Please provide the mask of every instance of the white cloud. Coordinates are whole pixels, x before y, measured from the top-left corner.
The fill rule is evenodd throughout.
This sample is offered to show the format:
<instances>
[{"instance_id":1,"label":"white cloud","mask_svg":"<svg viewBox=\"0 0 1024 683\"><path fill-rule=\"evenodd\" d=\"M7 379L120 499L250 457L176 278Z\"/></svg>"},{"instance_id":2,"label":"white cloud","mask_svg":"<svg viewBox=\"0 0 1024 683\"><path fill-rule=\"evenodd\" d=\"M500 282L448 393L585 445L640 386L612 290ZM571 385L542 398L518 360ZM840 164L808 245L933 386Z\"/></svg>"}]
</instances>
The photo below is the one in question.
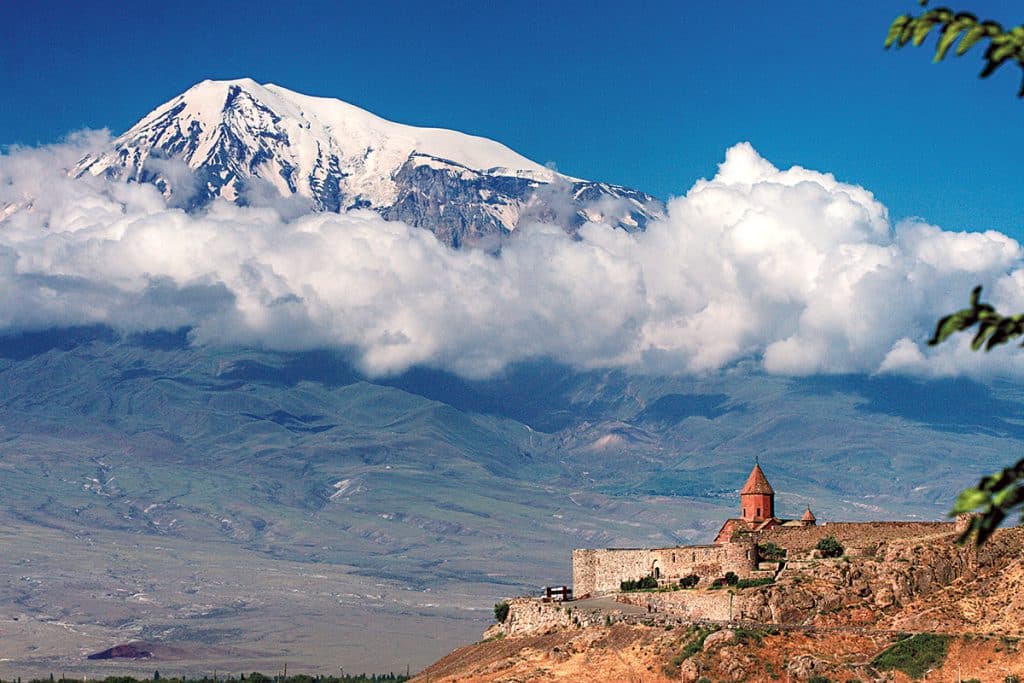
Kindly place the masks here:
<instances>
[{"instance_id":1,"label":"white cloud","mask_svg":"<svg viewBox=\"0 0 1024 683\"><path fill-rule=\"evenodd\" d=\"M192 326L195 343L258 345L281 350L329 346L347 349L368 373L393 373L419 363L484 377L517 360L545 356L582 367L615 366L670 373L711 371L745 358L757 358L768 372L796 374L879 371L942 374L1024 371L1024 359L972 355L960 340L932 350L922 345L938 315L963 306L973 284L988 284L994 303L1008 309L1024 309L1024 268L1020 244L1001 233L953 233L919 221L890 226L886 210L867 190L804 168L779 171L745 142L730 149L717 175L670 202L668 217L636 235L598 224L585 224L576 240L541 222L522 226L496 257L479 250L450 251L428 232L384 220L374 213L308 214L302 205L257 193L249 199L262 206L243 208L220 202L197 216L169 206L156 188L91 178L72 180L61 171L106 137L98 133L46 148L13 150L0 157L0 209L9 215L0 225L0 332L67 324L104 323L126 331Z\"/></svg>"}]
</instances>

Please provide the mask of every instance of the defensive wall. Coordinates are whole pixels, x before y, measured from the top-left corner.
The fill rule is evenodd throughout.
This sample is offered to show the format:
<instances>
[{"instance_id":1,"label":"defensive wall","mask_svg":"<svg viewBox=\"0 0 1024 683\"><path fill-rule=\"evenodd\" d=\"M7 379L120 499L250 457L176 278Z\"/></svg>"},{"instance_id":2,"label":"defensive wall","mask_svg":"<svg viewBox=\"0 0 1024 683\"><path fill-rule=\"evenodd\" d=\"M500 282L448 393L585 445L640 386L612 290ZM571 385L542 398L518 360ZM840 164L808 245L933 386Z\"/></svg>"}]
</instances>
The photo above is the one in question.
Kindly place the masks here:
<instances>
[{"instance_id":1,"label":"defensive wall","mask_svg":"<svg viewBox=\"0 0 1024 683\"><path fill-rule=\"evenodd\" d=\"M811 551L823 537L834 536L846 550L847 555L872 555L881 543L900 539L917 538L955 533L955 522L830 522L818 526L800 527L778 527L758 533L757 543L772 542L786 549L788 559L794 559Z\"/></svg>"},{"instance_id":2,"label":"defensive wall","mask_svg":"<svg viewBox=\"0 0 1024 683\"><path fill-rule=\"evenodd\" d=\"M619 591L622 581L654 576L664 581L695 575L704 581L722 577L727 572L732 571L742 578L750 576L756 569L756 551L751 538L742 541L712 545L637 549L576 549L572 554L574 594L578 597L586 595L597 595Z\"/></svg>"},{"instance_id":3,"label":"defensive wall","mask_svg":"<svg viewBox=\"0 0 1024 683\"><path fill-rule=\"evenodd\" d=\"M572 552L573 586L575 596L600 595L619 591L621 582L654 575L664 582L673 582L687 575L698 575L703 585L732 571L743 579L757 574L757 543L771 542L785 548L788 559L793 560L808 556L823 537L833 536L843 545L848 555L873 555L880 544L896 540L951 535L958 531L954 522L833 522L818 526L796 527L779 527L738 537L736 541L712 545L622 549L577 549Z\"/></svg>"}]
</instances>

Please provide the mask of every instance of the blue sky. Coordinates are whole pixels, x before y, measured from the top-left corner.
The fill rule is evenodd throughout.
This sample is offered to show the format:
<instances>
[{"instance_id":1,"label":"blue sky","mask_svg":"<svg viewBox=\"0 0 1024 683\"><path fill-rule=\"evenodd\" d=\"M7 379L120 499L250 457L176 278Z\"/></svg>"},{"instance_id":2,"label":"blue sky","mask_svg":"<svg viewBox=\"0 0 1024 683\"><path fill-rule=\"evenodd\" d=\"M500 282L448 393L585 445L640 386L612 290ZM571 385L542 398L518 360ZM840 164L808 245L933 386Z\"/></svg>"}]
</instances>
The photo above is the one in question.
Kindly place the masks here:
<instances>
[{"instance_id":1,"label":"blue sky","mask_svg":"<svg viewBox=\"0 0 1024 683\"><path fill-rule=\"evenodd\" d=\"M696 178L711 175L729 145L746 139L777 166L801 164L872 189L897 218L917 214L948 229L998 229L1024 239L1019 170L1022 147L1019 124L1024 103L1015 97L1020 72L1013 66L988 81L979 81L980 54L935 66L925 49L885 52L880 47L889 21L900 12L918 10L916 1L854 3L818 2L413 2L226 2L211 3L40 2L9 4L0 34L0 74L3 78L0 144L48 143L82 127L122 130L157 105L202 79L248 76L307 93L339 97L397 121L454 128L495 138L537 161L551 161L568 174L631 185L664 197L685 192ZM1019 2L970 0L969 9L1009 24L1024 21Z\"/></svg>"}]
</instances>

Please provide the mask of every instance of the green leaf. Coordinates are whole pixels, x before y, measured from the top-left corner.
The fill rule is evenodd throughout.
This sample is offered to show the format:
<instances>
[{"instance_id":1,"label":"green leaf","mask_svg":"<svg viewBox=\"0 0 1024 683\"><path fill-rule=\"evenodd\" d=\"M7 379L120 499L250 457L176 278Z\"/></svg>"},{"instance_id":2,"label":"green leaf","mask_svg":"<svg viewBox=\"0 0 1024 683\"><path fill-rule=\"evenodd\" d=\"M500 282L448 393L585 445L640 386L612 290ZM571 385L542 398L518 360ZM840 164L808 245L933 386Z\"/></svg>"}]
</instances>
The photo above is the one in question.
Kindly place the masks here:
<instances>
[{"instance_id":1,"label":"green leaf","mask_svg":"<svg viewBox=\"0 0 1024 683\"><path fill-rule=\"evenodd\" d=\"M980 297L983 289L981 285L976 285L972 290L970 297L970 305L974 308L979 307L980 303Z\"/></svg>"},{"instance_id":2,"label":"green leaf","mask_svg":"<svg viewBox=\"0 0 1024 683\"><path fill-rule=\"evenodd\" d=\"M1018 490L1018 487L1014 486L1009 486L992 495L992 506L995 507L1002 508L1008 504Z\"/></svg>"},{"instance_id":3,"label":"green leaf","mask_svg":"<svg viewBox=\"0 0 1024 683\"><path fill-rule=\"evenodd\" d=\"M944 59L949 49L959 36L963 33L964 28L954 24L950 24L941 35L933 61L938 62Z\"/></svg>"},{"instance_id":4,"label":"green leaf","mask_svg":"<svg viewBox=\"0 0 1024 683\"><path fill-rule=\"evenodd\" d=\"M909 15L904 14L896 18L891 25L888 32L884 45L885 48L889 48L898 39L907 23L913 18Z\"/></svg>"},{"instance_id":5,"label":"green leaf","mask_svg":"<svg viewBox=\"0 0 1024 683\"><path fill-rule=\"evenodd\" d=\"M984 321L979 325L979 329L971 343L971 347L973 351L979 350L985 342L988 337L995 331L996 325L991 322Z\"/></svg>"},{"instance_id":6,"label":"green leaf","mask_svg":"<svg viewBox=\"0 0 1024 683\"><path fill-rule=\"evenodd\" d=\"M934 19L927 19L922 17L915 24L912 35L912 42L914 46L920 46L936 23Z\"/></svg>"},{"instance_id":7,"label":"green leaf","mask_svg":"<svg viewBox=\"0 0 1024 683\"><path fill-rule=\"evenodd\" d=\"M955 514L970 512L982 506L987 505L990 499L990 494L975 488L970 488L962 491L959 495L954 505L952 512Z\"/></svg>"},{"instance_id":8,"label":"green leaf","mask_svg":"<svg viewBox=\"0 0 1024 683\"><path fill-rule=\"evenodd\" d=\"M954 333L967 329L975 323L977 319L972 309L964 309L955 313L946 316L939 320L932 338L928 341L928 345L935 346L941 343Z\"/></svg>"},{"instance_id":9,"label":"green leaf","mask_svg":"<svg viewBox=\"0 0 1024 683\"><path fill-rule=\"evenodd\" d=\"M958 45L956 52L957 56L962 56L979 41L986 36L986 31L984 26L976 25L967 30L963 38Z\"/></svg>"}]
</instances>

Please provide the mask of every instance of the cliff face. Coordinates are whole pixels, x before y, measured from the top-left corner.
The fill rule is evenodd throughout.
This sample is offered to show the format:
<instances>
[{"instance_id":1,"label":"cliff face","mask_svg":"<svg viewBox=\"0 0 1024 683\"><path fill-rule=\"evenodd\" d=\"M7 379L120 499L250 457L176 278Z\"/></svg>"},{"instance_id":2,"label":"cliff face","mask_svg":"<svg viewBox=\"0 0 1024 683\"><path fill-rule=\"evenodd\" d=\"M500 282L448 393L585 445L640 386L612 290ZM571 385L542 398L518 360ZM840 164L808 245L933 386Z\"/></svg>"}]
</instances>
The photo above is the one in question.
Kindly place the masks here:
<instances>
[{"instance_id":1,"label":"cliff face","mask_svg":"<svg viewBox=\"0 0 1024 683\"><path fill-rule=\"evenodd\" d=\"M974 549L956 547L952 534L927 541L902 541L879 545L874 556L833 560L790 561L772 585L746 591L737 596L734 618L753 622L782 624L879 623L893 610L905 607L960 579L969 580L977 574L977 558Z\"/></svg>"}]
</instances>

